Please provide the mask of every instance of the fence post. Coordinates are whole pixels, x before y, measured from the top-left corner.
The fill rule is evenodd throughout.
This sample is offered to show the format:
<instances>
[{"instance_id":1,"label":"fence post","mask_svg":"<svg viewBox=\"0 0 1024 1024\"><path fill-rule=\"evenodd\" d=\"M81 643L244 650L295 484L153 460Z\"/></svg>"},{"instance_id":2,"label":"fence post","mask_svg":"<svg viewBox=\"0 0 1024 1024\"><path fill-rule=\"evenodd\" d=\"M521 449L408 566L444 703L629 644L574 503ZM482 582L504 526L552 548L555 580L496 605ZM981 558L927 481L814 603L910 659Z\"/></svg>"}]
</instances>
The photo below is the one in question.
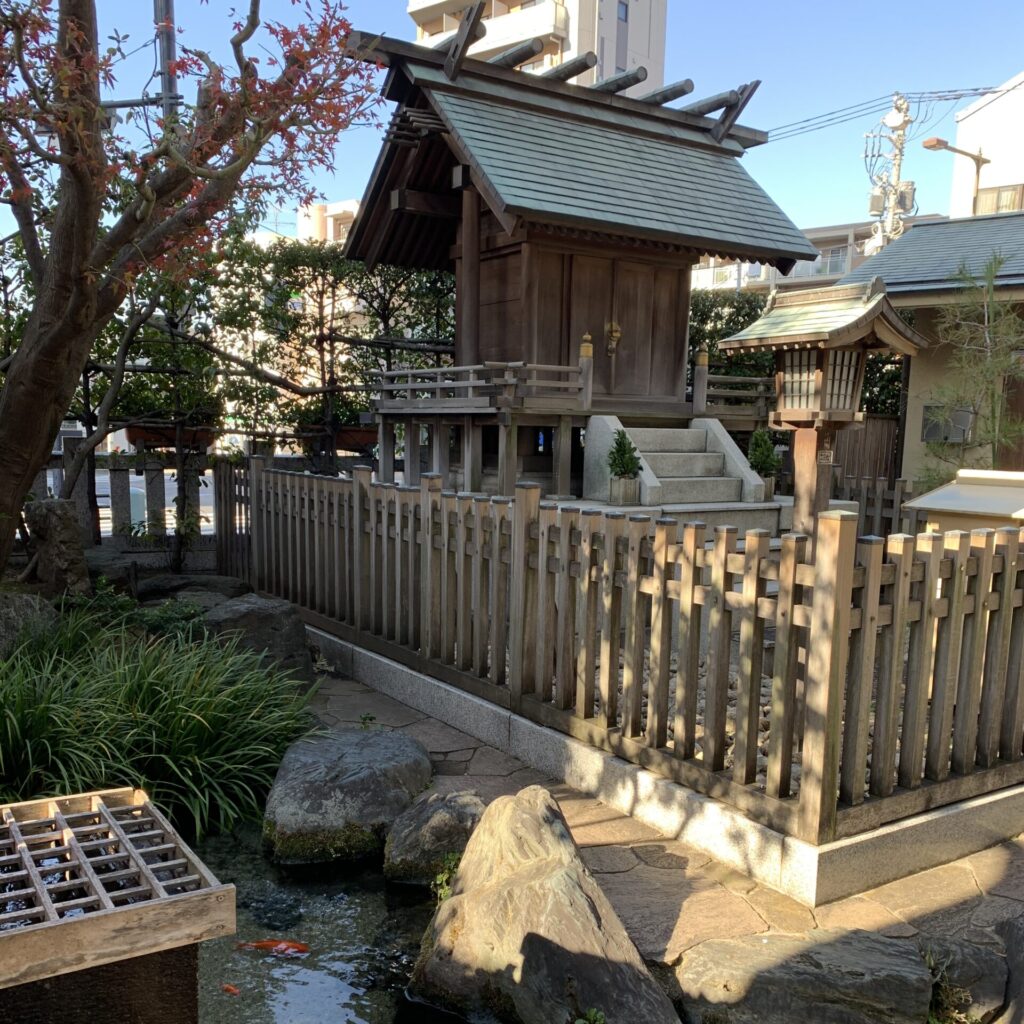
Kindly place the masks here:
<instances>
[{"instance_id":1,"label":"fence post","mask_svg":"<svg viewBox=\"0 0 1024 1024\"><path fill-rule=\"evenodd\" d=\"M693 415L698 416L702 415L706 412L707 406L708 374L709 357L706 350L700 348L695 355L693 378L692 402L693 410Z\"/></svg>"},{"instance_id":2,"label":"fence post","mask_svg":"<svg viewBox=\"0 0 1024 1024\"><path fill-rule=\"evenodd\" d=\"M128 465L115 456L111 456L108 463L110 498L111 528L112 538L116 543L129 535L131 531L131 495Z\"/></svg>"},{"instance_id":3,"label":"fence post","mask_svg":"<svg viewBox=\"0 0 1024 1024\"><path fill-rule=\"evenodd\" d=\"M512 711L519 711L528 666L532 680L533 663L527 663L527 625L526 618L528 593L530 525L539 518L540 486L532 483L516 484L513 512L512 545L510 571L511 575L509 616L511 628L509 638L510 666L508 680Z\"/></svg>"},{"instance_id":4,"label":"fence post","mask_svg":"<svg viewBox=\"0 0 1024 1024\"><path fill-rule=\"evenodd\" d=\"M800 838L816 844L830 841L835 833L841 734L842 705L848 658L857 517L851 513L825 510L818 518L815 553L816 577L813 590L805 682L805 726L799 802Z\"/></svg>"},{"instance_id":5,"label":"fence post","mask_svg":"<svg viewBox=\"0 0 1024 1024\"><path fill-rule=\"evenodd\" d=\"M265 589L264 582L266 558L263 515L263 476L266 466L265 456L251 456L249 460L249 518L250 540L250 576L249 583L257 590ZM218 501L219 495L215 494L214 500Z\"/></svg>"},{"instance_id":6,"label":"fence post","mask_svg":"<svg viewBox=\"0 0 1024 1024\"><path fill-rule=\"evenodd\" d=\"M80 530L83 546L87 548L94 546L94 537L92 515L89 503L89 491L88 480L89 468L87 464L80 473L70 496L75 506L75 511ZM68 472L76 454L84 439L65 437L62 461L64 473Z\"/></svg>"},{"instance_id":7,"label":"fence post","mask_svg":"<svg viewBox=\"0 0 1024 1024\"><path fill-rule=\"evenodd\" d=\"M593 380L593 345L589 334L585 334L579 350L580 400L580 409L589 410L592 404Z\"/></svg>"},{"instance_id":8,"label":"fence post","mask_svg":"<svg viewBox=\"0 0 1024 1024\"><path fill-rule=\"evenodd\" d=\"M146 530L152 537L164 537L166 533L166 493L163 461L147 453L144 457L144 471L146 503Z\"/></svg>"}]
</instances>

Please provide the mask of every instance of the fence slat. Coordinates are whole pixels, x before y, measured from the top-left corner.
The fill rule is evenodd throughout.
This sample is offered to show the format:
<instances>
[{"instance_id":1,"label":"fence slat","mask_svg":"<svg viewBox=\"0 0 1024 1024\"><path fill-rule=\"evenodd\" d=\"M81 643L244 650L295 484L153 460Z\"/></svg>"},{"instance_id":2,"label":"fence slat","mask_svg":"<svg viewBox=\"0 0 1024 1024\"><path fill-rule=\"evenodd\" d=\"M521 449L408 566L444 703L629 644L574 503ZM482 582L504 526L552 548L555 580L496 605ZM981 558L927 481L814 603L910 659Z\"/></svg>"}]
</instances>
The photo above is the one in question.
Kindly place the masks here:
<instances>
[{"instance_id":1,"label":"fence slat","mask_svg":"<svg viewBox=\"0 0 1024 1024\"><path fill-rule=\"evenodd\" d=\"M576 637L575 609L577 588L570 572L573 549L573 535L578 531L579 513L574 510L564 509L560 512L558 554L560 569L556 589L558 624L556 651L556 682L554 696L555 706L563 710L571 707L574 698Z\"/></svg>"},{"instance_id":2,"label":"fence slat","mask_svg":"<svg viewBox=\"0 0 1024 1024\"><path fill-rule=\"evenodd\" d=\"M441 658L441 624L442 608L441 581L442 553L440 548L441 492L442 483L439 474L422 474L420 480L421 526L421 577L420 618L421 648L426 658L437 659Z\"/></svg>"},{"instance_id":3,"label":"fence slat","mask_svg":"<svg viewBox=\"0 0 1024 1024\"><path fill-rule=\"evenodd\" d=\"M926 776L933 781L940 781L948 777L954 705L961 661L966 597L967 593L967 563L970 551L970 534L963 531L953 531L945 533L944 546L946 557L952 558L951 576L944 586L944 592L948 605L947 613L939 624L932 697L926 753Z\"/></svg>"},{"instance_id":4,"label":"fence slat","mask_svg":"<svg viewBox=\"0 0 1024 1024\"><path fill-rule=\"evenodd\" d=\"M667 593L669 544L675 540L677 525L674 519L663 518L656 520L652 558L651 635L647 718L645 739L648 746L659 750L667 744L671 647L671 625L670 604Z\"/></svg>"},{"instance_id":5,"label":"fence slat","mask_svg":"<svg viewBox=\"0 0 1024 1024\"><path fill-rule=\"evenodd\" d=\"M461 493L457 500L457 516L455 538L455 562L457 578L457 614L456 635L457 655L456 666L462 670L468 670L472 663L472 558L470 546L470 527L473 505L473 496L468 493Z\"/></svg>"},{"instance_id":6,"label":"fence slat","mask_svg":"<svg viewBox=\"0 0 1024 1024\"><path fill-rule=\"evenodd\" d=\"M995 532L990 529L979 529L971 532L971 551L976 564L976 571L973 578L973 608L969 621L969 631L965 640L965 653L958 682L953 729L952 770L960 775L975 771L983 672L992 584Z\"/></svg>"},{"instance_id":7,"label":"fence slat","mask_svg":"<svg viewBox=\"0 0 1024 1024\"><path fill-rule=\"evenodd\" d=\"M490 549L486 526L490 521L490 500L487 496L475 495L473 502L473 519L472 523L473 539L471 567L472 641L472 669L474 676L483 677L487 672L489 621L489 564L487 556Z\"/></svg>"},{"instance_id":8,"label":"fence slat","mask_svg":"<svg viewBox=\"0 0 1024 1024\"><path fill-rule=\"evenodd\" d=\"M539 516L540 486L528 483L516 484L513 507L511 564L514 568L510 576L509 686L513 710L518 710L522 693L534 693L533 678L535 667L533 660L534 650L531 634L534 623L528 619L528 577L532 575L528 565L531 552L530 533Z\"/></svg>"},{"instance_id":9,"label":"fence slat","mask_svg":"<svg viewBox=\"0 0 1024 1024\"><path fill-rule=\"evenodd\" d=\"M554 666L554 655L556 622L555 607L555 575L549 571L549 560L552 556L551 548L557 533L557 504L544 502L539 505L537 560L537 597L535 666L534 673L537 692L542 701L551 700Z\"/></svg>"},{"instance_id":10,"label":"fence slat","mask_svg":"<svg viewBox=\"0 0 1024 1024\"><path fill-rule=\"evenodd\" d=\"M644 653L646 645L646 619L645 596L639 589L641 541L647 536L650 520L648 516L630 515L626 527L626 579L622 602L624 624L622 730L626 737L640 737L643 728L642 713L644 668Z\"/></svg>"},{"instance_id":11,"label":"fence slat","mask_svg":"<svg viewBox=\"0 0 1024 1024\"><path fill-rule=\"evenodd\" d=\"M601 594L601 621L599 675L599 707L597 717L598 726L605 729L617 727L620 635L621 623L621 592L615 583L618 561L618 540L624 534L625 516L621 513L606 513L603 518L602 560L600 564Z\"/></svg>"},{"instance_id":12,"label":"fence slat","mask_svg":"<svg viewBox=\"0 0 1024 1024\"><path fill-rule=\"evenodd\" d=\"M876 796L889 796L894 788L899 715L901 707L905 656L905 638L914 554L914 538L907 535L893 534L887 540L888 561L896 567L894 581L888 589L888 598L892 611L892 623L883 631L881 656L879 662L871 769L870 792Z\"/></svg>"},{"instance_id":13,"label":"fence slat","mask_svg":"<svg viewBox=\"0 0 1024 1024\"><path fill-rule=\"evenodd\" d=\"M1019 761L1022 756L1022 735L1024 731L1024 652L1024 607L1016 607L1016 596L1019 591L1015 590L1013 621L1011 629L1010 652L1006 675L1006 689L1000 736L1000 758L1005 761ZM1018 532L1018 541L1015 577L1017 579L1021 564L1021 556L1024 551L1024 528Z\"/></svg>"},{"instance_id":14,"label":"fence slat","mask_svg":"<svg viewBox=\"0 0 1024 1024\"><path fill-rule=\"evenodd\" d=\"M865 795L868 743L870 732L878 617L881 585L880 581L885 542L879 537L860 538L857 548L857 564L864 569L864 583L857 593L857 606L861 613L861 627L853 633L850 654L850 668L846 701L843 748L840 776L840 799L854 805L863 801Z\"/></svg>"},{"instance_id":15,"label":"fence slat","mask_svg":"<svg viewBox=\"0 0 1024 1024\"><path fill-rule=\"evenodd\" d=\"M1005 527L995 531L995 551L1000 561L1000 570L994 589L998 596L998 605L990 612L985 654L977 748L978 766L985 768L993 766L998 756L1001 721L1003 717L1011 643L1013 619L1013 602L1016 585L1019 537L1017 528Z\"/></svg>"},{"instance_id":16,"label":"fence slat","mask_svg":"<svg viewBox=\"0 0 1024 1024\"><path fill-rule=\"evenodd\" d=\"M761 575L761 562L768 556L770 541L769 532L762 530L748 530L745 535L742 582L742 617L740 625L739 652L733 774L735 781L745 785L756 781L761 703L761 684L764 648L764 620L758 616L758 603L765 593L766 584Z\"/></svg>"},{"instance_id":17,"label":"fence slat","mask_svg":"<svg viewBox=\"0 0 1024 1024\"><path fill-rule=\"evenodd\" d=\"M702 626L702 607L695 599L696 590L701 584L701 556L704 550L705 524L694 522L683 525L680 564L680 594L678 612L678 652L673 730L673 753L677 758L690 759L695 756L696 732L699 680L699 666Z\"/></svg>"},{"instance_id":18,"label":"fence slat","mask_svg":"<svg viewBox=\"0 0 1024 1024\"><path fill-rule=\"evenodd\" d=\"M908 789L916 788L922 782L925 734L931 685L935 666L935 653L939 618L938 605L941 595L941 561L943 553L941 534L922 534L917 537L915 557L924 564L924 574L918 590L921 607L921 616L911 629L898 775L899 786Z\"/></svg>"},{"instance_id":19,"label":"fence slat","mask_svg":"<svg viewBox=\"0 0 1024 1024\"><path fill-rule=\"evenodd\" d=\"M586 719L593 718L596 663L595 644L598 616L598 590L592 578L596 548L593 535L601 529L600 513L596 510L584 510L581 521L581 536L579 560L580 570L576 605L577 625L576 699L575 710L577 716Z\"/></svg>"},{"instance_id":20,"label":"fence slat","mask_svg":"<svg viewBox=\"0 0 1024 1024\"><path fill-rule=\"evenodd\" d=\"M457 558L455 550L457 526L457 494L453 491L443 491L441 495L441 644L440 659L449 665L455 662L456 630L458 611L457 576L456 565Z\"/></svg>"},{"instance_id":21,"label":"fence slat","mask_svg":"<svg viewBox=\"0 0 1024 1024\"><path fill-rule=\"evenodd\" d=\"M512 505L511 499L503 497L491 499L494 517L491 541L491 629L491 638L489 678L493 684L505 686L508 680L508 658L507 649L509 598L509 547L507 539Z\"/></svg>"},{"instance_id":22,"label":"fence slat","mask_svg":"<svg viewBox=\"0 0 1024 1024\"><path fill-rule=\"evenodd\" d=\"M737 534L736 527L720 526L715 528L715 539L712 557L710 586L707 600L709 628L706 681L704 734L702 744L704 764L713 771L722 770L725 758L732 614L726 603L726 594L732 591L733 574L728 571L727 558L735 551Z\"/></svg>"}]
</instances>

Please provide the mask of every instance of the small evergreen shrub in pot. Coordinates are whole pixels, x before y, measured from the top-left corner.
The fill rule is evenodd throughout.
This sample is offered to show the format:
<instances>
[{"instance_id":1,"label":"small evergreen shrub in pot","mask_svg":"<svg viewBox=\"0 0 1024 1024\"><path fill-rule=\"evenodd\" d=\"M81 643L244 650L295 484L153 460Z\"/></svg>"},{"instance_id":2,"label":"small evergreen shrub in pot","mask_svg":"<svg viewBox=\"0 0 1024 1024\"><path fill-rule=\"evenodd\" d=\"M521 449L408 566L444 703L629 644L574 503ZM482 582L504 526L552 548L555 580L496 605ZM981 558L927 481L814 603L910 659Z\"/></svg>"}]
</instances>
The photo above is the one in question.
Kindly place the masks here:
<instances>
[{"instance_id":1,"label":"small evergreen shrub in pot","mask_svg":"<svg viewBox=\"0 0 1024 1024\"><path fill-rule=\"evenodd\" d=\"M620 429L616 431L611 449L608 455L608 464L611 476L609 486L609 502L614 505L623 505L638 504L640 497L640 484L639 475L641 467L640 459L636 449L625 430Z\"/></svg>"},{"instance_id":2,"label":"small evergreen shrub in pot","mask_svg":"<svg viewBox=\"0 0 1024 1024\"><path fill-rule=\"evenodd\" d=\"M776 475L781 465L781 458L776 454L770 432L763 429L753 431L748 450L748 461L752 469L760 475L765 485L764 499L771 500L774 496Z\"/></svg>"}]
</instances>

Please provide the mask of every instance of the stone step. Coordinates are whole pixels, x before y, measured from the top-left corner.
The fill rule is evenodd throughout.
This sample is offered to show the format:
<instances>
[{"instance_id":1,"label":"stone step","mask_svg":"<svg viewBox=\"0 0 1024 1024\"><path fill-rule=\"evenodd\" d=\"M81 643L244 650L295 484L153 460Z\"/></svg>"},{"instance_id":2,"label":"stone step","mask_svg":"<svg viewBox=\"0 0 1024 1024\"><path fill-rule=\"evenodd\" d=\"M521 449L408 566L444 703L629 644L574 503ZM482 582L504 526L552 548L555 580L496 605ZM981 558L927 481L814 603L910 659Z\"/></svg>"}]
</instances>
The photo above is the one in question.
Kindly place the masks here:
<instances>
[{"instance_id":1,"label":"stone step","mask_svg":"<svg viewBox=\"0 0 1024 1024\"><path fill-rule=\"evenodd\" d=\"M653 473L660 478L683 477L721 477L725 475L725 458L723 453L648 451L640 450Z\"/></svg>"},{"instance_id":2,"label":"stone step","mask_svg":"<svg viewBox=\"0 0 1024 1024\"><path fill-rule=\"evenodd\" d=\"M626 429L635 446L642 452L704 452L706 448L706 431L702 429L680 428L649 428L631 427Z\"/></svg>"},{"instance_id":3,"label":"stone step","mask_svg":"<svg viewBox=\"0 0 1024 1024\"><path fill-rule=\"evenodd\" d=\"M669 504L659 507L658 516L674 518L681 523L700 521L705 524L707 539L713 539L714 529L719 526L735 526L741 539L749 529L765 529L772 536L779 536L780 507L774 503L723 502L698 504Z\"/></svg>"},{"instance_id":4,"label":"stone step","mask_svg":"<svg viewBox=\"0 0 1024 1024\"><path fill-rule=\"evenodd\" d=\"M741 499L742 485L741 480L727 477L663 477L658 480L661 485L660 504L677 503L728 502L737 502Z\"/></svg>"}]
</instances>

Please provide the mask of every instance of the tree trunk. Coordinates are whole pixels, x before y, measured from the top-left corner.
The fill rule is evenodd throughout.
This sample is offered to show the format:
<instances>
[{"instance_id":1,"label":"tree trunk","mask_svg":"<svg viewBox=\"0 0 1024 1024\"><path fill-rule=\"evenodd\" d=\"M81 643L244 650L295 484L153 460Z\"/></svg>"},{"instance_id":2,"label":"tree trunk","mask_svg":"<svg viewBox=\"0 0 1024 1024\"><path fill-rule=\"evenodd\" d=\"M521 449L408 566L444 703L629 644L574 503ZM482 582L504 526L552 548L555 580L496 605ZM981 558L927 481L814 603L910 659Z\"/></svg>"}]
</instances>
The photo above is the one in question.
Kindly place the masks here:
<instances>
[{"instance_id":1,"label":"tree trunk","mask_svg":"<svg viewBox=\"0 0 1024 1024\"><path fill-rule=\"evenodd\" d=\"M0 397L0 569L7 564L13 545L22 506L36 475L49 458L62 421L70 405L96 336L95 329L72 333L40 330L39 317L34 315L27 326L22 342L9 369Z\"/></svg>"}]
</instances>

